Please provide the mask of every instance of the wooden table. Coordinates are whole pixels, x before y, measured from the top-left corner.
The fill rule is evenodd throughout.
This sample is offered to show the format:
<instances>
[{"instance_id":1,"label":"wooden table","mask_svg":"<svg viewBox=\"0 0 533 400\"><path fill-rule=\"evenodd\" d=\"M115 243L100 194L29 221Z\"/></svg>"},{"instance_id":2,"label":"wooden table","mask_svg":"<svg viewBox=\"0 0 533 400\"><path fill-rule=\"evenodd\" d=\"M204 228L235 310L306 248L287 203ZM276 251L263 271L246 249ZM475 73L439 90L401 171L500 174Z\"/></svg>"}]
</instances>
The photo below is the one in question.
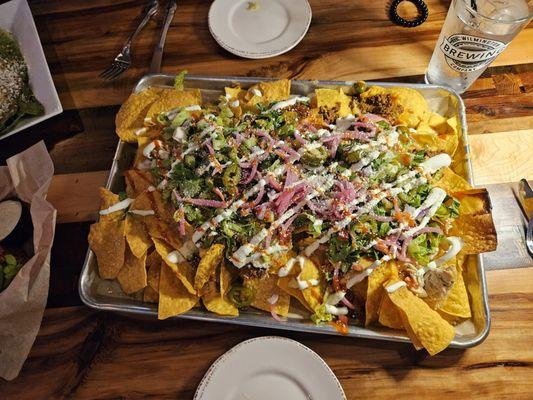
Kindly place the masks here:
<instances>
[{"instance_id":1,"label":"wooden table","mask_svg":"<svg viewBox=\"0 0 533 400\"><path fill-rule=\"evenodd\" d=\"M0 397L10 399L51 399L55 398L106 399L125 398L190 399L209 365L232 346L245 339L259 335L282 334L300 341L320 354L339 378L348 398L496 398L533 398L533 268L521 268L488 272L488 278L493 325L488 339L481 346L465 351L449 349L431 359L407 345L303 334L188 321L138 321L112 314L95 312L81 305L77 290L77 281L87 246L86 235L98 208L97 187L105 182L117 141L114 131L114 114L135 83L146 71L160 23L152 21L134 46L134 67L115 83L105 83L97 79L132 28L143 1L123 0L30 1L46 55L65 111L53 119L0 142L0 161L43 139L55 163L56 175L48 197L58 210L58 224L52 256L52 270L48 305L39 335L19 377L12 382L0 381ZM418 28L406 29L391 25L385 14L386 1L312 0L313 22L305 39L290 53L266 60L242 60L220 49L211 37L206 24L209 1L182 0L168 34L163 71L173 73L186 68L191 74L264 76L323 79L368 79L421 82L450 1L429 0L430 18ZM533 51L533 26L529 25L465 95L476 182L482 184L515 181L522 177L533 178Z\"/></svg>"}]
</instances>

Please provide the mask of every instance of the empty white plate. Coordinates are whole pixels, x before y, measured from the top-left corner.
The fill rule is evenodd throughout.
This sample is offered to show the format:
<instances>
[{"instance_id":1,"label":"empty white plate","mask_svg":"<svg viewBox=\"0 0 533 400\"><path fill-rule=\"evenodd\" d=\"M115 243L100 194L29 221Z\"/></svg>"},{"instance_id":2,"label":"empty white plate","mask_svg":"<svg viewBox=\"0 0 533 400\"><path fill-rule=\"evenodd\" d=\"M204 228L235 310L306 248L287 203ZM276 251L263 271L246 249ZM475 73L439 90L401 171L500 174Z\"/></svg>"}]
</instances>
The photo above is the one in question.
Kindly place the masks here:
<instances>
[{"instance_id":1,"label":"empty white plate","mask_svg":"<svg viewBox=\"0 0 533 400\"><path fill-rule=\"evenodd\" d=\"M197 389L194 400L270 400L274 399L293 400L346 400L344 392L339 382L329 367L315 352L298 342L283 337L267 336L251 339L243 342L234 347L215 361L205 375Z\"/></svg>"},{"instance_id":2,"label":"empty white plate","mask_svg":"<svg viewBox=\"0 0 533 400\"><path fill-rule=\"evenodd\" d=\"M254 1L242 0L215 0L212 4L209 12L208 23L211 34L220 45L228 51L241 57L257 59L271 57L287 52L298 44L304 37L309 27L312 15L311 8L307 0L258 0Z\"/></svg>"}]
</instances>

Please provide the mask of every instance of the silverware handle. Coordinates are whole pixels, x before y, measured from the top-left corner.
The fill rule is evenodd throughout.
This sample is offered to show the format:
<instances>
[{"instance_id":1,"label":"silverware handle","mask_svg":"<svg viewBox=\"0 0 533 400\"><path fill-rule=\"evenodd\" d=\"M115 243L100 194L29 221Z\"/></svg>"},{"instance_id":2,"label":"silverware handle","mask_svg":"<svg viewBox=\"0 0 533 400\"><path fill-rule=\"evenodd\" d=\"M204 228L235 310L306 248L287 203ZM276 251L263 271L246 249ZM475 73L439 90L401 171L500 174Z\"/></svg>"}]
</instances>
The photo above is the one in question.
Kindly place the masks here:
<instances>
[{"instance_id":1,"label":"silverware handle","mask_svg":"<svg viewBox=\"0 0 533 400\"><path fill-rule=\"evenodd\" d=\"M158 8L158 2L152 0L144 7L143 11L142 18L133 33L132 32L126 41L123 46L123 49L129 49L133 41L139 33L146 25L152 16L157 12Z\"/></svg>"},{"instance_id":2,"label":"silverware handle","mask_svg":"<svg viewBox=\"0 0 533 400\"><path fill-rule=\"evenodd\" d=\"M149 73L159 73L161 70L161 66L164 47L167 34L170 25L177 7L177 4L175 0L170 0L167 7L165 18L160 34L158 41L155 47L149 71Z\"/></svg>"}]
</instances>

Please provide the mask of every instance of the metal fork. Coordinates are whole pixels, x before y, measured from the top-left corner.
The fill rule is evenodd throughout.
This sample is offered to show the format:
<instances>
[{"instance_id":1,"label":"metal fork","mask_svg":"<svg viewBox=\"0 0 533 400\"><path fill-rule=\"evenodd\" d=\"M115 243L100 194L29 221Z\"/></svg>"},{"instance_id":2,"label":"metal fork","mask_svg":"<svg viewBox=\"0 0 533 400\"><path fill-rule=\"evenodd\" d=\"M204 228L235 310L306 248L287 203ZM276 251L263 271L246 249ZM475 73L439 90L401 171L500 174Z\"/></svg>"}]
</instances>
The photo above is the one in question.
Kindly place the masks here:
<instances>
[{"instance_id":1,"label":"metal fork","mask_svg":"<svg viewBox=\"0 0 533 400\"><path fill-rule=\"evenodd\" d=\"M153 15L157 12L159 4L157 0L150 0L143 9L143 16L136 29L127 39L122 48L109 67L102 72L99 77L106 80L112 80L116 78L128 69L131 64L131 44L138 34L145 26Z\"/></svg>"}]
</instances>

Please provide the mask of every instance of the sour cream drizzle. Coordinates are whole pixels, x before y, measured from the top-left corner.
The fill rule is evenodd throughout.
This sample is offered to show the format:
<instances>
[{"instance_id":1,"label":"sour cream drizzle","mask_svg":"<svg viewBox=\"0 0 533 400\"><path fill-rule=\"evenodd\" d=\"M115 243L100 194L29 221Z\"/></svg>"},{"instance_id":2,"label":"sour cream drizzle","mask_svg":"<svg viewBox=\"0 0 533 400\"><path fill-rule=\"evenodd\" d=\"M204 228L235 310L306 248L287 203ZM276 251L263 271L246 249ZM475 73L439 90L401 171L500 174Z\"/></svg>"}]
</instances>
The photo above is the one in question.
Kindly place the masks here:
<instances>
[{"instance_id":1,"label":"sour cream drizzle","mask_svg":"<svg viewBox=\"0 0 533 400\"><path fill-rule=\"evenodd\" d=\"M107 215L117 211L119 211L127 208L133 203L134 199L127 198L123 200L122 200L106 209L100 211L99 214L102 215Z\"/></svg>"}]
</instances>

